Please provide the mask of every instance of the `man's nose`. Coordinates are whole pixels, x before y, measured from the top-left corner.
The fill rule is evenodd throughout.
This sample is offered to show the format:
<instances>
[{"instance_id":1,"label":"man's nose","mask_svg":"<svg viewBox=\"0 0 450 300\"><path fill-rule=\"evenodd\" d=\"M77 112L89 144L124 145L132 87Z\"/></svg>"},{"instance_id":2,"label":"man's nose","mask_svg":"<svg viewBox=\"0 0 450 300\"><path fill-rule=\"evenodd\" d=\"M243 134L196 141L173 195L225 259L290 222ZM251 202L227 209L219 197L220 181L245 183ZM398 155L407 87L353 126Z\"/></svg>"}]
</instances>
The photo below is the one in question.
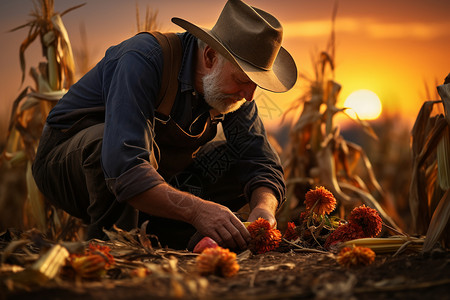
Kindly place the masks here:
<instances>
[{"instance_id":1,"label":"man's nose","mask_svg":"<svg viewBox=\"0 0 450 300\"><path fill-rule=\"evenodd\" d=\"M245 98L249 102L253 100L254 94L257 86L255 85L257 84L252 83L245 87L245 89L243 89L241 93L241 97Z\"/></svg>"}]
</instances>

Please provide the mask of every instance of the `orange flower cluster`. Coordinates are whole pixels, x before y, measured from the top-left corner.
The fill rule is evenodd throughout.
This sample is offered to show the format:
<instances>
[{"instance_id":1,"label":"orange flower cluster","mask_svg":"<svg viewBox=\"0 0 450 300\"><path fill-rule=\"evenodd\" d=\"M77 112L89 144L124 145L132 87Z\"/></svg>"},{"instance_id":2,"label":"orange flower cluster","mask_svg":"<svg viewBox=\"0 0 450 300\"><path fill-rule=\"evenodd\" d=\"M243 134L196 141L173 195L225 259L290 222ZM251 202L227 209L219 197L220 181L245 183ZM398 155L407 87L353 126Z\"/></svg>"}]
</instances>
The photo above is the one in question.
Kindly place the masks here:
<instances>
[{"instance_id":1,"label":"orange flower cluster","mask_svg":"<svg viewBox=\"0 0 450 300\"><path fill-rule=\"evenodd\" d=\"M308 191L305 195L305 201L306 209L311 211L319 215L329 214L335 209L336 205L336 200L333 194L322 186L318 186L313 190Z\"/></svg>"},{"instance_id":2,"label":"orange flower cluster","mask_svg":"<svg viewBox=\"0 0 450 300\"><path fill-rule=\"evenodd\" d=\"M375 237L381 232L382 228L382 220L377 211L369 207L363 205L353 209L348 219L349 224L356 224L360 226L364 232L366 238L370 238Z\"/></svg>"},{"instance_id":3,"label":"orange flower cluster","mask_svg":"<svg viewBox=\"0 0 450 300\"><path fill-rule=\"evenodd\" d=\"M288 221L286 230L283 236L286 240L291 241L292 241L296 240L299 236L296 230L296 226L295 226L294 222L289 222Z\"/></svg>"},{"instance_id":4,"label":"orange flower cluster","mask_svg":"<svg viewBox=\"0 0 450 300\"><path fill-rule=\"evenodd\" d=\"M251 236L251 240L249 248L252 252L260 254L276 249L281 241L281 232L277 229L272 227L268 221L262 218L258 218L258 219L250 224L247 228Z\"/></svg>"},{"instance_id":5,"label":"orange flower cluster","mask_svg":"<svg viewBox=\"0 0 450 300\"><path fill-rule=\"evenodd\" d=\"M324 246L327 249L329 249L341 242L343 242L351 240L365 237L363 232L361 228L357 225L353 225L348 223L340 226L331 233L326 240Z\"/></svg>"},{"instance_id":6,"label":"orange flower cluster","mask_svg":"<svg viewBox=\"0 0 450 300\"><path fill-rule=\"evenodd\" d=\"M103 246L98 244L90 243L87 250L85 254L88 255L98 255L103 257L105 261L106 265L106 267L111 267L114 263L114 258L110 253L111 249L107 246Z\"/></svg>"},{"instance_id":7,"label":"orange flower cluster","mask_svg":"<svg viewBox=\"0 0 450 300\"><path fill-rule=\"evenodd\" d=\"M221 276L225 277L229 277L233 276L237 274L239 270L239 265L236 260L236 254L230 251L219 246L212 248L206 248L196 259L196 265L198 272L202 275L208 275L212 274Z\"/></svg>"},{"instance_id":8,"label":"orange flower cluster","mask_svg":"<svg viewBox=\"0 0 450 300\"><path fill-rule=\"evenodd\" d=\"M342 249L338 255L337 261L340 265L345 267L362 266L368 265L374 262L375 258L375 253L370 248L358 246L353 247L346 247Z\"/></svg>"},{"instance_id":9,"label":"orange flower cluster","mask_svg":"<svg viewBox=\"0 0 450 300\"><path fill-rule=\"evenodd\" d=\"M353 209L348 219L348 224L342 225L340 226L329 235L325 243L324 248L329 249L338 243L360 238L370 238L375 237L381 232L382 228L382 222L381 218L376 210L363 205Z\"/></svg>"},{"instance_id":10,"label":"orange flower cluster","mask_svg":"<svg viewBox=\"0 0 450 300\"><path fill-rule=\"evenodd\" d=\"M114 264L114 260L113 256L109 253L111 249L107 246L103 246L96 244L90 243L88 247L83 255L77 254L72 254L68 259L68 266L72 269L76 276L87 279L97 279L101 277L106 274L106 270L110 268Z\"/></svg>"}]
</instances>

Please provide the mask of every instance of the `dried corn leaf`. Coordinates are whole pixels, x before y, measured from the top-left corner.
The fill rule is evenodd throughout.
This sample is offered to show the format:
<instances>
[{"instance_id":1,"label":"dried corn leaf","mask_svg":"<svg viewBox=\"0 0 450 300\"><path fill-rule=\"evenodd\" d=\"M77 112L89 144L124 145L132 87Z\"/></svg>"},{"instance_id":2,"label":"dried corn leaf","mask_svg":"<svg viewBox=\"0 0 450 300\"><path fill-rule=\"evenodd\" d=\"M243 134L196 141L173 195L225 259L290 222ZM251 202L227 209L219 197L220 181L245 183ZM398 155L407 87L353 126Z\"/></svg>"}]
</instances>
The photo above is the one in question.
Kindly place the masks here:
<instances>
[{"instance_id":1,"label":"dried corn leaf","mask_svg":"<svg viewBox=\"0 0 450 300\"><path fill-rule=\"evenodd\" d=\"M19 114L22 113L27 110L33 108L40 103L39 99L31 96L28 96L21 106L20 109Z\"/></svg>"},{"instance_id":2,"label":"dried corn leaf","mask_svg":"<svg viewBox=\"0 0 450 300\"><path fill-rule=\"evenodd\" d=\"M58 101L64 96L67 91L65 90L56 90L54 91L42 92L36 93L38 92L30 92L28 95L32 97L34 97L41 100L52 101L56 103Z\"/></svg>"},{"instance_id":3,"label":"dried corn leaf","mask_svg":"<svg viewBox=\"0 0 450 300\"><path fill-rule=\"evenodd\" d=\"M87 4L86 3L82 3L82 4L77 5L67 9L60 14L61 17L73 10L74 10L83 6Z\"/></svg>"},{"instance_id":4,"label":"dried corn leaf","mask_svg":"<svg viewBox=\"0 0 450 300\"><path fill-rule=\"evenodd\" d=\"M441 199L435 211L434 212L426 234L426 237L423 249L424 252L430 251L434 246L439 239L449 223L450 217L450 190L447 190L443 197Z\"/></svg>"},{"instance_id":5,"label":"dried corn leaf","mask_svg":"<svg viewBox=\"0 0 450 300\"><path fill-rule=\"evenodd\" d=\"M5 263L6 261L12 253L13 253L18 249L23 247L29 243L32 242L28 239L22 239L18 240L15 240L10 242L7 247L3 250L1 262L1 264Z\"/></svg>"},{"instance_id":6,"label":"dried corn leaf","mask_svg":"<svg viewBox=\"0 0 450 300\"><path fill-rule=\"evenodd\" d=\"M357 161L359 157L364 166L368 176L369 182L376 190L380 195L384 195L385 194L382 187L381 186L376 178L372 165L369 159L361 147L351 142L346 142L350 152L355 156L355 164Z\"/></svg>"},{"instance_id":7,"label":"dried corn leaf","mask_svg":"<svg viewBox=\"0 0 450 300\"><path fill-rule=\"evenodd\" d=\"M379 139L377 135L373 129L368 122L362 119L360 119L357 113L355 113L356 117L356 119L352 118L349 114L344 111L350 108L344 108L342 109L345 115L351 120L361 126L363 130L367 135L371 137L375 140L378 141Z\"/></svg>"},{"instance_id":8,"label":"dried corn leaf","mask_svg":"<svg viewBox=\"0 0 450 300\"><path fill-rule=\"evenodd\" d=\"M152 253L154 252L153 249L150 239L148 238L146 233L146 229L148 225L149 221L147 219L141 226L140 231L138 236L139 238L139 240L142 246L148 253Z\"/></svg>"},{"instance_id":9,"label":"dried corn leaf","mask_svg":"<svg viewBox=\"0 0 450 300\"><path fill-rule=\"evenodd\" d=\"M318 166L320 170L320 180L321 184L325 186L344 206L352 206L356 204L356 201L342 191L338 183L338 180L336 174L334 157L331 148L332 147L331 143L327 143L317 154L317 158Z\"/></svg>"},{"instance_id":10,"label":"dried corn leaf","mask_svg":"<svg viewBox=\"0 0 450 300\"><path fill-rule=\"evenodd\" d=\"M446 120L450 126L450 84L448 83L446 84L444 84L437 87L438 92L443 102Z\"/></svg>"},{"instance_id":11,"label":"dried corn leaf","mask_svg":"<svg viewBox=\"0 0 450 300\"><path fill-rule=\"evenodd\" d=\"M344 189L350 190L355 193L359 195L360 197L366 205L377 210L380 214L381 218L386 222L392 227L398 231L401 232L400 228L395 222L386 212L374 197L369 193L358 188L353 185L344 182L340 182L341 187Z\"/></svg>"},{"instance_id":12,"label":"dried corn leaf","mask_svg":"<svg viewBox=\"0 0 450 300\"><path fill-rule=\"evenodd\" d=\"M103 230L108 237L112 242L117 242L124 245L129 246L131 246L141 248L141 246L139 243L130 233L123 230L114 225L113 227L114 231L111 231L104 229Z\"/></svg>"},{"instance_id":13,"label":"dried corn leaf","mask_svg":"<svg viewBox=\"0 0 450 300\"><path fill-rule=\"evenodd\" d=\"M31 212L35 220L36 226L41 232L45 232L47 226L47 222L45 204L44 200L40 192L37 187L31 172L31 161L28 161L27 165L26 178L27 187L28 195L28 199L27 199L29 203L31 208Z\"/></svg>"},{"instance_id":14,"label":"dried corn leaf","mask_svg":"<svg viewBox=\"0 0 450 300\"><path fill-rule=\"evenodd\" d=\"M22 271L25 269L21 266L17 265L2 264L1 266L0 264L0 273L17 273Z\"/></svg>"},{"instance_id":15,"label":"dried corn leaf","mask_svg":"<svg viewBox=\"0 0 450 300\"><path fill-rule=\"evenodd\" d=\"M430 158L435 152L438 144L442 136L444 129L448 126L446 120L442 117L430 118L432 106L438 102L430 101L423 104L416 121L412 133L412 142L413 162L412 177L410 189L410 196L409 201L413 225L415 226L418 233L423 234L426 232L430 219L430 213L428 207L428 202L427 189L423 188L428 186L425 171L427 170Z\"/></svg>"},{"instance_id":16,"label":"dried corn leaf","mask_svg":"<svg viewBox=\"0 0 450 300\"><path fill-rule=\"evenodd\" d=\"M62 53L58 53L59 63L60 63L65 76L67 88L68 87L73 84L74 80L75 66L72 49L68 34L60 15L55 13L51 20L55 30L58 32L60 40L61 52Z\"/></svg>"},{"instance_id":17,"label":"dried corn leaf","mask_svg":"<svg viewBox=\"0 0 450 300\"><path fill-rule=\"evenodd\" d=\"M20 63L22 74L21 83L23 83L25 79L25 75L26 73L25 71L26 67L25 56L25 52L28 47L36 38L39 34L39 30L36 29L34 32L30 33L29 34L22 43L20 47L19 53L20 59ZM28 23L23 26L27 26ZM15 29L21 28L22 27L19 27ZM16 30L14 29L12 31Z\"/></svg>"},{"instance_id":18,"label":"dried corn leaf","mask_svg":"<svg viewBox=\"0 0 450 300\"><path fill-rule=\"evenodd\" d=\"M437 157L438 175L438 179L439 185L442 190L448 190L450 187L450 133L448 125L443 131L442 137L438 144L437 149Z\"/></svg>"},{"instance_id":19,"label":"dried corn leaf","mask_svg":"<svg viewBox=\"0 0 450 300\"><path fill-rule=\"evenodd\" d=\"M19 95L14 101L12 107L9 125L8 128L8 133L12 130L16 121L17 110L18 110L20 102L22 101L22 99L26 97L28 93L31 88L30 87L26 87Z\"/></svg>"},{"instance_id":20,"label":"dried corn leaf","mask_svg":"<svg viewBox=\"0 0 450 300\"><path fill-rule=\"evenodd\" d=\"M414 154L418 155L421 151L427 137L426 133L430 131L430 129L434 127L436 119L431 118L431 114L433 110L434 105L439 103L442 101L426 101L422 106L419 112L412 130L412 139L413 137L412 150L414 156Z\"/></svg>"},{"instance_id":21,"label":"dried corn leaf","mask_svg":"<svg viewBox=\"0 0 450 300\"><path fill-rule=\"evenodd\" d=\"M9 165L12 167L15 167L25 163L29 160L28 159L26 152L22 150L12 153L5 152L5 156L7 157ZM12 132L18 136L19 136L18 131L14 130L14 132Z\"/></svg>"}]
</instances>

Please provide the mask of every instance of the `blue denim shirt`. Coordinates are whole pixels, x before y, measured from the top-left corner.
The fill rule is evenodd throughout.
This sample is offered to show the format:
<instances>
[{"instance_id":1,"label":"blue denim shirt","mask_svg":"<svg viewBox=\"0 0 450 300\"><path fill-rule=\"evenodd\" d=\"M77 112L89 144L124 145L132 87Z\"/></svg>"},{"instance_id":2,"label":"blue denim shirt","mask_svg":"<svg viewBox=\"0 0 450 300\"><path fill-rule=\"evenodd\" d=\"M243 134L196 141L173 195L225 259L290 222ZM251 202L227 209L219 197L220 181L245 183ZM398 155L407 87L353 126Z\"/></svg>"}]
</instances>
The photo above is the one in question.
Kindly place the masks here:
<instances>
[{"instance_id":1,"label":"blue denim shirt","mask_svg":"<svg viewBox=\"0 0 450 300\"><path fill-rule=\"evenodd\" d=\"M154 37L148 34L139 34L107 50L103 59L91 70L68 90L65 96L60 100L48 115L47 122L49 126L59 129L67 129L82 117L93 111L104 110L104 119L105 125L102 152L102 165L108 187L116 196L118 201L125 201L165 181L150 163L150 157L154 135L155 105L161 83L163 61L161 48ZM248 199L254 189L260 186L266 186L273 189L281 203L285 195L285 185L280 160L268 142L263 124L258 115L256 103L252 101L246 103L238 110L225 116L222 124L227 142L243 167L239 180L245 188L245 193ZM197 47L197 39L189 33L178 34L182 42L183 52L182 64L178 78L180 82L176 100L170 116L186 131L195 129L190 126L196 118L210 109L203 97L194 91L194 60Z\"/></svg>"}]
</instances>

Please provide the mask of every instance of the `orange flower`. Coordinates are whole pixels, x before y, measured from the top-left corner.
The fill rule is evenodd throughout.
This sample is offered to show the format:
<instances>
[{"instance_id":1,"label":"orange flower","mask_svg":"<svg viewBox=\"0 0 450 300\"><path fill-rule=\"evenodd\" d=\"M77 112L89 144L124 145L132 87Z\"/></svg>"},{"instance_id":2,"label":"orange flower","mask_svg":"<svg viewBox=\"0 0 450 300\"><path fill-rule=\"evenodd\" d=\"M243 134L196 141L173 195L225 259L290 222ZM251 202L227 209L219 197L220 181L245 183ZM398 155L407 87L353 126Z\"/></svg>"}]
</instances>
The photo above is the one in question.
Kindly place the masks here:
<instances>
[{"instance_id":1,"label":"orange flower","mask_svg":"<svg viewBox=\"0 0 450 300\"><path fill-rule=\"evenodd\" d=\"M289 241L291 241L296 240L299 236L296 230L296 226L295 226L294 222L288 222L286 230L284 234L284 238Z\"/></svg>"},{"instance_id":2,"label":"orange flower","mask_svg":"<svg viewBox=\"0 0 450 300\"><path fill-rule=\"evenodd\" d=\"M114 257L109 253L111 249L107 246L103 246L98 244L90 243L87 250L85 252L86 255L99 255L103 257L106 263L106 267L109 267L114 264Z\"/></svg>"},{"instance_id":3,"label":"orange flower","mask_svg":"<svg viewBox=\"0 0 450 300\"><path fill-rule=\"evenodd\" d=\"M233 276L237 274L239 270L239 265L236 260L236 254L230 251L219 246L212 248L206 248L196 259L196 265L197 269L201 275L208 275L213 274L225 277L229 277Z\"/></svg>"},{"instance_id":4,"label":"orange flower","mask_svg":"<svg viewBox=\"0 0 450 300\"><path fill-rule=\"evenodd\" d=\"M272 250L276 249L281 241L281 232L277 229L272 227L268 221L262 218L258 218L258 219L250 224L247 228L251 236L251 240L249 248L252 252L261 254Z\"/></svg>"},{"instance_id":5,"label":"orange flower","mask_svg":"<svg viewBox=\"0 0 450 300\"><path fill-rule=\"evenodd\" d=\"M82 278L89 279L98 279L106 274L106 261L102 256L98 255L85 255L83 256L75 256L70 258L70 264L74 271L76 275Z\"/></svg>"},{"instance_id":6,"label":"orange flower","mask_svg":"<svg viewBox=\"0 0 450 300\"><path fill-rule=\"evenodd\" d=\"M349 216L348 220L349 224L356 224L360 226L365 234L364 238L365 237L370 238L375 237L381 232L382 228L382 222L381 218L376 210L366 206L362 205L353 209Z\"/></svg>"},{"instance_id":7,"label":"orange flower","mask_svg":"<svg viewBox=\"0 0 450 300\"><path fill-rule=\"evenodd\" d=\"M329 235L325 242L324 246L327 250L331 248L339 243L351 240L365 237L365 235L362 229L356 224L345 224L340 226Z\"/></svg>"},{"instance_id":8,"label":"orange flower","mask_svg":"<svg viewBox=\"0 0 450 300\"><path fill-rule=\"evenodd\" d=\"M110 268L114 264L114 260L113 256L109 253L111 249L107 246L103 246L96 244L90 243L84 254L73 254L69 256L68 262L69 268L71 268L75 274L77 276L88 279L97 279L101 277L106 274L106 270ZM68 270L65 271L69 272Z\"/></svg>"},{"instance_id":9,"label":"orange flower","mask_svg":"<svg viewBox=\"0 0 450 300\"><path fill-rule=\"evenodd\" d=\"M308 191L305 195L305 199L304 203L306 204L306 209L311 210L315 213L319 215L329 214L335 209L336 205L336 200L333 194L322 186L320 186L313 190Z\"/></svg>"},{"instance_id":10,"label":"orange flower","mask_svg":"<svg viewBox=\"0 0 450 300\"><path fill-rule=\"evenodd\" d=\"M337 257L337 261L340 265L345 267L362 266L368 265L374 262L375 257L375 253L370 248L358 246L353 247L344 247L340 252Z\"/></svg>"}]
</instances>

